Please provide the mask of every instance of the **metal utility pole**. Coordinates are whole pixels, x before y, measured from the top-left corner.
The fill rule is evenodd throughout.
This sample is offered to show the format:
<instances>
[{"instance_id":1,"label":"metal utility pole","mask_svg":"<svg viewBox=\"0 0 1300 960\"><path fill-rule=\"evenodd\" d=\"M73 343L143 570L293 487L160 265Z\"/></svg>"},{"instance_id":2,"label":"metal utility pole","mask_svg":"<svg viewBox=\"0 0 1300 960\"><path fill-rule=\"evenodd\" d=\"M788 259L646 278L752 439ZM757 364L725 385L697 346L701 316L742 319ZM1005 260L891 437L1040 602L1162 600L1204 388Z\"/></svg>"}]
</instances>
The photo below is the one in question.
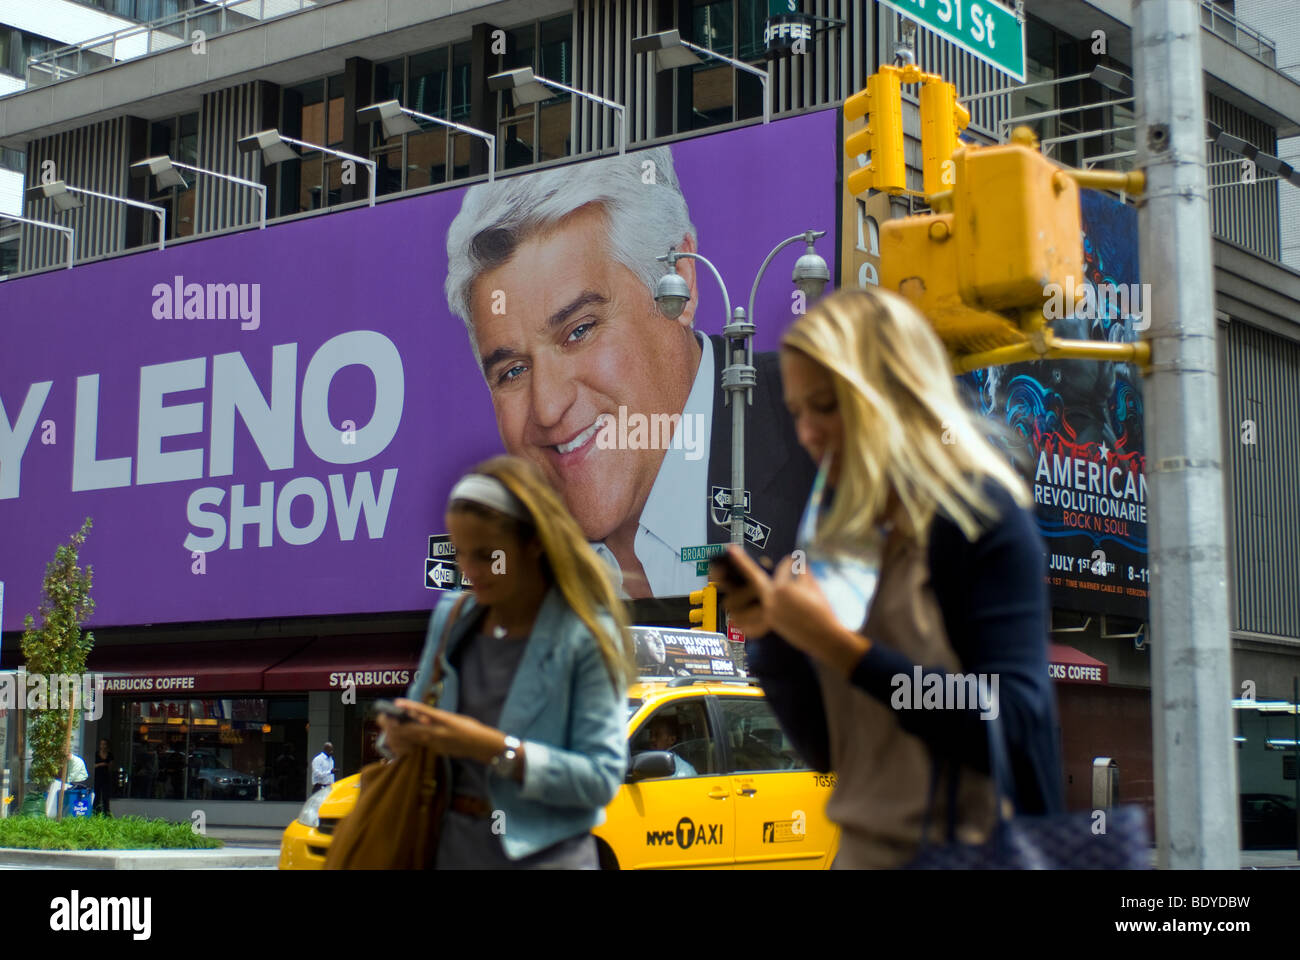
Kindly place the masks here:
<instances>
[{"instance_id":1,"label":"metal utility pole","mask_svg":"<svg viewBox=\"0 0 1300 960\"><path fill-rule=\"evenodd\" d=\"M732 407L732 445L731 454L732 500L730 507L731 543L744 546L745 540L744 468L746 407L752 403L752 391L757 381L752 344L755 327L747 317L743 308L737 307L729 315L729 321L723 330L723 341L727 356L722 375L724 402Z\"/></svg>"},{"instance_id":2,"label":"metal utility pole","mask_svg":"<svg viewBox=\"0 0 1300 960\"><path fill-rule=\"evenodd\" d=\"M1153 293L1146 304L1153 361L1145 384L1147 460L1149 482L1153 724L1156 827L1159 867L1179 869L1234 869L1239 867L1236 764L1231 714L1232 668L1227 606L1225 534L1206 159L1200 12L1198 0L1135 0L1132 32L1137 88L1137 162L1146 173L1146 194L1139 207L1141 272Z\"/></svg>"}]
</instances>

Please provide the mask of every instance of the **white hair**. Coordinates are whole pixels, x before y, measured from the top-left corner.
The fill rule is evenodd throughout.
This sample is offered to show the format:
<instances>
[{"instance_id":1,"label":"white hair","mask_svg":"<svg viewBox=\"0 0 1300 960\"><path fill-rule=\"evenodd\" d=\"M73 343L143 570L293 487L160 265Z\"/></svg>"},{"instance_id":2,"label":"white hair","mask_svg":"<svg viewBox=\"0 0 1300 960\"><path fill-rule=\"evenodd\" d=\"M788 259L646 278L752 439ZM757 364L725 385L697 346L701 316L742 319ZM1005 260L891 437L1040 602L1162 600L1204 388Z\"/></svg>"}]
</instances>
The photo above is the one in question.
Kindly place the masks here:
<instances>
[{"instance_id":1,"label":"white hair","mask_svg":"<svg viewBox=\"0 0 1300 960\"><path fill-rule=\"evenodd\" d=\"M608 250L614 259L632 271L653 293L657 280L672 268L654 259L680 247L684 237L697 237L674 168L670 149L666 146L547 170L471 187L447 234L448 267L445 288L449 309L465 323L474 355L481 368L482 360L473 325L469 303L473 286L481 274L510 260L520 243L589 204L600 204L607 218Z\"/></svg>"}]
</instances>

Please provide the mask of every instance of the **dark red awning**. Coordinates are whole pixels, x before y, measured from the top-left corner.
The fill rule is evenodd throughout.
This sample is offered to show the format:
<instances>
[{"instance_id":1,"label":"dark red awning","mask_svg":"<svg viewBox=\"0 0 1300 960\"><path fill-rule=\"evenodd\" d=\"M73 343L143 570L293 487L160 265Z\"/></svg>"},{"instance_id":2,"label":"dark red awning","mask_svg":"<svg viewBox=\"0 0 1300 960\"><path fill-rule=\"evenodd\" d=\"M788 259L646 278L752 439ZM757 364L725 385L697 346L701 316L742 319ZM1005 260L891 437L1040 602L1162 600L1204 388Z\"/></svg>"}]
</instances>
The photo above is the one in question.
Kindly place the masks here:
<instances>
[{"instance_id":1,"label":"dark red awning","mask_svg":"<svg viewBox=\"0 0 1300 960\"><path fill-rule=\"evenodd\" d=\"M1106 664L1073 647L1052 643L1049 647L1049 676L1057 682L1103 685L1108 684L1108 669Z\"/></svg>"},{"instance_id":2,"label":"dark red awning","mask_svg":"<svg viewBox=\"0 0 1300 960\"><path fill-rule=\"evenodd\" d=\"M405 689L414 677L424 639L420 632L363 636L346 636L319 638L294 655L270 668L264 678L265 690L341 690L352 684L357 689Z\"/></svg>"},{"instance_id":3,"label":"dark red awning","mask_svg":"<svg viewBox=\"0 0 1300 960\"><path fill-rule=\"evenodd\" d=\"M218 641L101 647L93 649L88 657L87 672L105 675L105 694L157 695L169 697L192 693L228 693L261 691L266 670L308 644L308 638L219 642Z\"/></svg>"}]
</instances>

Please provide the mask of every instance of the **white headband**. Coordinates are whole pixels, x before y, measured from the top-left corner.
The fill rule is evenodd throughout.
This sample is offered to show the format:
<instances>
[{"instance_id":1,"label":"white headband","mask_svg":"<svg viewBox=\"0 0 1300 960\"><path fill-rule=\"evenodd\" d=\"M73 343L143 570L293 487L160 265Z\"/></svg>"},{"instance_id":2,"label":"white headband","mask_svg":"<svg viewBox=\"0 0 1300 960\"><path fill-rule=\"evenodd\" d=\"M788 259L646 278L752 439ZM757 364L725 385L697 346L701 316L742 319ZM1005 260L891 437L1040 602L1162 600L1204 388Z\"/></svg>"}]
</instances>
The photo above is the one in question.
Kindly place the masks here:
<instances>
[{"instance_id":1,"label":"white headband","mask_svg":"<svg viewBox=\"0 0 1300 960\"><path fill-rule=\"evenodd\" d=\"M532 519L521 501L499 480L490 476L479 474L467 474L454 486L449 496L448 503L457 500L467 500L490 508L522 522L532 523Z\"/></svg>"}]
</instances>

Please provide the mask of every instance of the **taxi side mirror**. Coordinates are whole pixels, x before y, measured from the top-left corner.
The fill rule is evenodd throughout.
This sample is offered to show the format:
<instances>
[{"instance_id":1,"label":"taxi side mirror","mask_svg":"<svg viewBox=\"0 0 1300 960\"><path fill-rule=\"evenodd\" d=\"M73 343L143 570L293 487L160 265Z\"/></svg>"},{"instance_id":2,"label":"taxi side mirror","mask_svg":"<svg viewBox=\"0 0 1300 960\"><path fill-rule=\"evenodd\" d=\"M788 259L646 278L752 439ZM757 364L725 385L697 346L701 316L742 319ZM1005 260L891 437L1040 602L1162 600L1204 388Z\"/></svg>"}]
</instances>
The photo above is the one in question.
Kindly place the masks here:
<instances>
[{"instance_id":1,"label":"taxi side mirror","mask_svg":"<svg viewBox=\"0 0 1300 960\"><path fill-rule=\"evenodd\" d=\"M633 756L624 782L632 783L640 780L673 776L676 768L676 759L674 754L666 751L644 751Z\"/></svg>"}]
</instances>

